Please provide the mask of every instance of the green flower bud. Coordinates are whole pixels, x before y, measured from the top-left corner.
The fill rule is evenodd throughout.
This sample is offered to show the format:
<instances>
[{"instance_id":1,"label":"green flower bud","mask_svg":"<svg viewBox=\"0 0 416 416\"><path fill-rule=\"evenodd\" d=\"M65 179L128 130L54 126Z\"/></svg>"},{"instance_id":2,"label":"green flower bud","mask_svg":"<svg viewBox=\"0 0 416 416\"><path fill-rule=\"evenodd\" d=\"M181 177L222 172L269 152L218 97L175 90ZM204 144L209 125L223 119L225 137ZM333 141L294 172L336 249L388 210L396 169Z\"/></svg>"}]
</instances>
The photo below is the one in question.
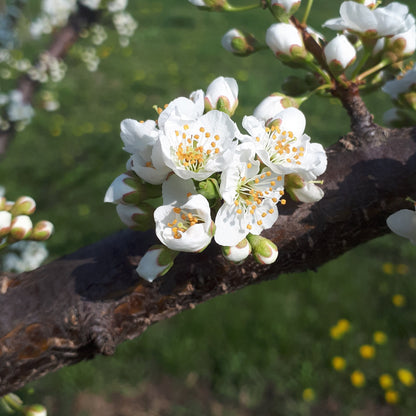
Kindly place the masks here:
<instances>
[{"instance_id":1,"label":"green flower bud","mask_svg":"<svg viewBox=\"0 0 416 416\"><path fill-rule=\"evenodd\" d=\"M7 209L6 208L6 202L7 202L5 197L0 197L0 211L3 210Z\"/></svg>"},{"instance_id":2,"label":"green flower bud","mask_svg":"<svg viewBox=\"0 0 416 416\"><path fill-rule=\"evenodd\" d=\"M42 405L38 404L32 404L34 405L27 406L24 408L23 413L26 416L47 416L47 412L46 408Z\"/></svg>"},{"instance_id":3,"label":"green flower bud","mask_svg":"<svg viewBox=\"0 0 416 416\"><path fill-rule=\"evenodd\" d=\"M222 246L222 252L225 258L230 261L234 263L240 263L244 260L250 255L251 251L251 247L247 239L245 237L242 241L235 246L230 247Z\"/></svg>"},{"instance_id":4,"label":"green flower bud","mask_svg":"<svg viewBox=\"0 0 416 416\"><path fill-rule=\"evenodd\" d=\"M261 264L271 264L275 262L278 256L278 250L276 245L270 240L264 237L258 236L259 235L248 234L247 238L251 246L253 255L257 262Z\"/></svg>"},{"instance_id":5,"label":"green flower bud","mask_svg":"<svg viewBox=\"0 0 416 416\"><path fill-rule=\"evenodd\" d=\"M219 188L217 180L214 178L209 178L206 180L198 183L198 193L199 193L205 197L206 199L211 200L217 199L219 198L219 194L218 190Z\"/></svg>"},{"instance_id":6,"label":"green flower bud","mask_svg":"<svg viewBox=\"0 0 416 416\"><path fill-rule=\"evenodd\" d=\"M178 252L170 249L163 245L155 245L150 247L146 253L141 259L139 264L136 270L140 277L150 282L154 280L158 277L165 275L170 269L173 266L174 260L178 254Z\"/></svg>"},{"instance_id":7,"label":"green flower bud","mask_svg":"<svg viewBox=\"0 0 416 416\"><path fill-rule=\"evenodd\" d=\"M23 402L22 401L17 395L13 393L10 393L0 398L0 409L4 410L7 413L13 414L16 410L21 410Z\"/></svg>"},{"instance_id":8,"label":"green flower bud","mask_svg":"<svg viewBox=\"0 0 416 416\"><path fill-rule=\"evenodd\" d=\"M12 208L11 207L11 212L13 216L24 215L30 215L34 213L36 208L36 203L33 198L32 198L28 196L20 196L15 202Z\"/></svg>"},{"instance_id":9,"label":"green flower bud","mask_svg":"<svg viewBox=\"0 0 416 416\"><path fill-rule=\"evenodd\" d=\"M224 49L234 54L235 55L244 57L250 55L260 49L261 49L261 45L251 33L234 28L228 31L223 37L221 42Z\"/></svg>"},{"instance_id":10,"label":"green flower bud","mask_svg":"<svg viewBox=\"0 0 416 416\"><path fill-rule=\"evenodd\" d=\"M279 21L288 23L290 18L298 9L301 3L301 0L284 0L286 1L278 0L270 0L270 8L273 14Z\"/></svg>"},{"instance_id":11,"label":"green flower bud","mask_svg":"<svg viewBox=\"0 0 416 416\"><path fill-rule=\"evenodd\" d=\"M11 225L10 232L10 237L15 241L26 239L30 237L33 227L32 222L29 216L25 215L20 215L13 218Z\"/></svg>"},{"instance_id":12,"label":"green flower bud","mask_svg":"<svg viewBox=\"0 0 416 416\"><path fill-rule=\"evenodd\" d=\"M6 211L0 211L0 239L8 234L9 234L11 227L12 220L12 216L10 212Z\"/></svg>"},{"instance_id":13,"label":"green flower bud","mask_svg":"<svg viewBox=\"0 0 416 416\"><path fill-rule=\"evenodd\" d=\"M36 223L32 231L31 237L30 235L31 240L39 241L43 241L49 239L52 234L54 230L54 227L52 223L48 221L44 220L37 223Z\"/></svg>"},{"instance_id":14,"label":"green flower bud","mask_svg":"<svg viewBox=\"0 0 416 416\"><path fill-rule=\"evenodd\" d=\"M107 191L104 200L104 202L131 204L132 205L137 205L145 200L159 197L162 193L161 186L148 184L144 182L132 171L127 171L127 172L117 177L110 186Z\"/></svg>"},{"instance_id":15,"label":"green flower bud","mask_svg":"<svg viewBox=\"0 0 416 416\"><path fill-rule=\"evenodd\" d=\"M221 11L229 7L229 6L226 0L189 0L189 2L201 9L205 10L214 11Z\"/></svg>"}]
</instances>

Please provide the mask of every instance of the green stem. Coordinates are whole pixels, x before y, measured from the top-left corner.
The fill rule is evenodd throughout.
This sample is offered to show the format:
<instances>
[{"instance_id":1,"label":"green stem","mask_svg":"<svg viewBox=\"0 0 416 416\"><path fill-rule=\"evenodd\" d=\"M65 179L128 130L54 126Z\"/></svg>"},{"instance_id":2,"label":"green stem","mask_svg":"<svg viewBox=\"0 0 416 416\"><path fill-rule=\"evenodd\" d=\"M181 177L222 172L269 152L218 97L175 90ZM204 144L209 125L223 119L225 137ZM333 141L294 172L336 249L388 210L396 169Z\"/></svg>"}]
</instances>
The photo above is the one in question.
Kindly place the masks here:
<instances>
[{"instance_id":1,"label":"green stem","mask_svg":"<svg viewBox=\"0 0 416 416\"><path fill-rule=\"evenodd\" d=\"M306 22L308 18L313 4L313 0L308 0L308 2L306 8L305 13L302 20L302 24L306 24Z\"/></svg>"},{"instance_id":2,"label":"green stem","mask_svg":"<svg viewBox=\"0 0 416 416\"><path fill-rule=\"evenodd\" d=\"M254 4L245 6L241 6L239 7L233 6L227 3L224 6L223 10L225 11L232 12L236 12L252 10L261 7L261 3L260 1L256 4Z\"/></svg>"},{"instance_id":3,"label":"green stem","mask_svg":"<svg viewBox=\"0 0 416 416\"><path fill-rule=\"evenodd\" d=\"M327 72L326 72L319 67L318 65L313 62L307 62L307 66L313 71L317 72L318 73L323 77L327 84L329 84L331 83L331 79Z\"/></svg>"},{"instance_id":4,"label":"green stem","mask_svg":"<svg viewBox=\"0 0 416 416\"><path fill-rule=\"evenodd\" d=\"M364 45L364 52L353 73L351 77L352 80L354 80L359 73L361 69L365 64L368 59L371 55L371 49L367 48Z\"/></svg>"},{"instance_id":5,"label":"green stem","mask_svg":"<svg viewBox=\"0 0 416 416\"><path fill-rule=\"evenodd\" d=\"M367 77L368 76L382 69L386 66L390 64L392 62L391 61L386 59L384 60L383 60L376 65L364 72L359 75L356 79L356 81L360 81Z\"/></svg>"}]
</instances>

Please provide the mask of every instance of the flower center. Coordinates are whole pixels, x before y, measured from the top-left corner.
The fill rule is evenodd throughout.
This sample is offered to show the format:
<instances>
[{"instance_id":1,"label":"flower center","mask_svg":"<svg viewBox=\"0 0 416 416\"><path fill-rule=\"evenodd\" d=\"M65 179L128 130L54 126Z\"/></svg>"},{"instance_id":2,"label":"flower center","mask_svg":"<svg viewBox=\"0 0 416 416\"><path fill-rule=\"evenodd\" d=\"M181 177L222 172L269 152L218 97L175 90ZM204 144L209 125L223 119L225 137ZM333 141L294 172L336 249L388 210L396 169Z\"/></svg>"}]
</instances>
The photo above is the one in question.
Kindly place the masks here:
<instances>
[{"instance_id":1,"label":"flower center","mask_svg":"<svg viewBox=\"0 0 416 416\"><path fill-rule=\"evenodd\" d=\"M188 230L192 226L196 224L205 222L196 214L185 210L175 206L172 210L173 214L174 212L175 217L172 222L171 222L166 225L172 229L173 236L176 240L182 238L182 234Z\"/></svg>"},{"instance_id":2,"label":"flower center","mask_svg":"<svg viewBox=\"0 0 416 416\"><path fill-rule=\"evenodd\" d=\"M211 156L213 154L218 154L220 150L217 144L221 137L217 134L213 136L210 132L206 131L204 127L200 127L198 133L188 133L189 125L184 124L182 133L177 130L176 129L175 134L179 139L180 141L176 151L177 160L180 165L188 170L196 172L205 166L206 162Z\"/></svg>"},{"instance_id":3,"label":"flower center","mask_svg":"<svg viewBox=\"0 0 416 416\"><path fill-rule=\"evenodd\" d=\"M265 148L270 157L270 161L274 164L278 164L287 163L301 165L301 159L304 155L305 150L304 147L297 147L292 145L297 139L291 131L283 131L278 127L273 125L270 127L266 127L265 130L268 135L267 142ZM260 141L259 136L255 140Z\"/></svg>"},{"instance_id":4,"label":"flower center","mask_svg":"<svg viewBox=\"0 0 416 416\"><path fill-rule=\"evenodd\" d=\"M262 203L267 199L271 200L275 205L284 193L282 186L282 176L275 177L271 171L265 171L250 178L242 177L237 191L237 197L234 202L234 203L237 208L237 214L242 215L250 214L252 216L258 216L257 224L260 226L264 223L261 218L265 218L269 214L274 214L274 208L264 209L262 213L256 214L256 210L261 207ZM249 231L252 227L250 223L246 225ZM249 169L252 167L251 162L246 165ZM283 204L287 201L281 200L282 204Z\"/></svg>"}]
</instances>

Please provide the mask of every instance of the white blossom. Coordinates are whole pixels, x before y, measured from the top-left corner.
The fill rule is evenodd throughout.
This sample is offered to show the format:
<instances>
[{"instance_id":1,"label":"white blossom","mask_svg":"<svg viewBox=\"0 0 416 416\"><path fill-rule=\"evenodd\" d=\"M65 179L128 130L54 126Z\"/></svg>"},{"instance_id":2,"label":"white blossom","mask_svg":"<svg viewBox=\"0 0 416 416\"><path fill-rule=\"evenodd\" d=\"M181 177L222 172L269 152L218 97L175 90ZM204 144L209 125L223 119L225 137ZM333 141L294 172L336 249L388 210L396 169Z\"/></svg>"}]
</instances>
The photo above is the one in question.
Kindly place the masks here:
<instances>
[{"instance_id":1,"label":"white blossom","mask_svg":"<svg viewBox=\"0 0 416 416\"><path fill-rule=\"evenodd\" d=\"M180 177L184 179L193 179L201 181L207 178L216 172L222 171L229 163L232 158L233 149L236 145L235 138L238 134L238 130L234 122L223 112L213 110L203 115L196 120L184 121L177 115L181 112L176 111L165 123L159 141L164 162L170 168Z\"/></svg>"},{"instance_id":2,"label":"white blossom","mask_svg":"<svg viewBox=\"0 0 416 416\"><path fill-rule=\"evenodd\" d=\"M155 227L157 236L162 243L171 250L189 252L197 252L203 250L211 241L215 227L210 215L210 208L208 200L200 194L196 194L192 180L184 181L173 174L163 185L163 205L157 208L154 213Z\"/></svg>"},{"instance_id":3,"label":"white blossom","mask_svg":"<svg viewBox=\"0 0 416 416\"><path fill-rule=\"evenodd\" d=\"M391 231L400 236L409 239L412 244L416 244L416 214L415 210L402 209L389 216L387 219L387 224Z\"/></svg>"},{"instance_id":4,"label":"white blossom","mask_svg":"<svg viewBox=\"0 0 416 416\"><path fill-rule=\"evenodd\" d=\"M327 162L326 155L322 145L315 143L310 143L310 137L304 133L306 121L302 112L294 107L290 107L277 114L269 127L265 126L263 121L259 120L253 116L245 116L243 120L243 126L250 135L244 136L243 140L253 143L259 156L263 163L267 166L275 173L281 174L296 173L301 173L309 179L314 179L325 171Z\"/></svg>"},{"instance_id":5,"label":"white blossom","mask_svg":"<svg viewBox=\"0 0 416 416\"><path fill-rule=\"evenodd\" d=\"M391 3L385 7L381 7L371 10L363 4L358 3L354 1L344 1L340 7L340 18L331 19L325 22L323 26L338 31L347 30L351 32L359 34L362 36L375 38L385 36L390 36L405 32L414 24L414 17L409 14L408 6L395 2Z\"/></svg>"},{"instance_id":6,"label":"white blossom","mask_svg":"<svg viewBox=\"0 0 416 416\"><path fill-rule=\"evenodd\" d=\"M251 143L244 143L237 148L233 162L221 173L220 193L224 201L216 216L215 222L216 226L215 241L219 244L225 246L235 246L246 237L248 233L259 235L265 229L270 228L277 219L278 215L276 204L283 193L283 176L274 174L269 168L260 170L260 162L255 159L255 149Z\"/></svg>"},{"instance_id":7,"label":"white blossom","mask_svg":"<svg viewBox=\"0 0 416 416\"><path fill-rule=\"evenodd\" d=\"M416 65L414 65L412 69L406 72L401 78L389 81L382 87L382 91L388 94L392 99L397 100L400 95L408 91L416 85Z\"/></svg>"}]
</instances>

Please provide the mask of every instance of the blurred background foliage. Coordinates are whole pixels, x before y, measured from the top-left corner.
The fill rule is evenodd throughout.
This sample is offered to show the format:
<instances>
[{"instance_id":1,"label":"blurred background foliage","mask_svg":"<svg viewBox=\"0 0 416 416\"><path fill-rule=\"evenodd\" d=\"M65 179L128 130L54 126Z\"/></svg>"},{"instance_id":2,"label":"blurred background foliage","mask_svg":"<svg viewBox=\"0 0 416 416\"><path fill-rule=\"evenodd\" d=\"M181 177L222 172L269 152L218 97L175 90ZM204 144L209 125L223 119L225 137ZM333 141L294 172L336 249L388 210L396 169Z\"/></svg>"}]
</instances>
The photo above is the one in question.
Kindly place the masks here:
<instances>
[{"instance_id":1,"label":"blurred background foliage","mask_svg":"<svg viewBox=\"0 0 416 416\"><path fill-rule=\"evenodd\" d=\"M40 401L48 405L50 415L310 415L413 415L416 408L415 386L410 376L405 383L396 373L401 367L416 372L416 281L416 249L398 237L389 235L358 248L316 271L290 275L213 300L151 328L139 339L122 344L113 358L98 358L49 375L26 387L20 392L29 402ZM240 104L235 119L238 123L266 96L279 89L285 77L294 72L277 61L268 49L247 58L234 57L220 47L221 36L231 27L244 28L263 40L266 28L274 22L269 12L260 10L234 14L201 12L184 0L131 0L128 9L139 22L139 27L128 47L120 49L116 35L109 32L110 42L97 50L102 62L96 72L88 72L73 52L67 59L68 69L65 79L56 88L61 106L54 114L39 110L30 125L15 137L0 165L0 181L12 200L23 194L32 195L37 201L39 216L52 220L57 230L47 245L52 259L73 251L123 228L113 206L102 203L104 194L113 178L124 171L127 154L120 149L119 124L125 118L144 119L157 117L151 106L162 106L176 97L206 86L219 75L235 77L240 85ZM341 106L333 100L313 98L301 107L307 118L306 132L315 140L328 146L349 130L349 119ZM309 23L318 31L325 20L338 15L339 1L316 0ZM377 122L391 105L387 96L379 92L365 98ZM388 389L398 394L386 394L378 379L384 373L390 374L395 384ZM375 347L365 358L360 351L362 344ZM338 366L331 361L337 356L345 359L345 369L339 360ZM27 14L36 12L36 2L31 2ZM365 376L365 385L357 377L356 369ZM416 13L414 2L407 0L406 4ZM32 56L39 52L29 45L28 52ZM382 331L385 337L374 338L375 331ZM322 30L330 38L334 33Z\"/></svg>"}]
</instances>

